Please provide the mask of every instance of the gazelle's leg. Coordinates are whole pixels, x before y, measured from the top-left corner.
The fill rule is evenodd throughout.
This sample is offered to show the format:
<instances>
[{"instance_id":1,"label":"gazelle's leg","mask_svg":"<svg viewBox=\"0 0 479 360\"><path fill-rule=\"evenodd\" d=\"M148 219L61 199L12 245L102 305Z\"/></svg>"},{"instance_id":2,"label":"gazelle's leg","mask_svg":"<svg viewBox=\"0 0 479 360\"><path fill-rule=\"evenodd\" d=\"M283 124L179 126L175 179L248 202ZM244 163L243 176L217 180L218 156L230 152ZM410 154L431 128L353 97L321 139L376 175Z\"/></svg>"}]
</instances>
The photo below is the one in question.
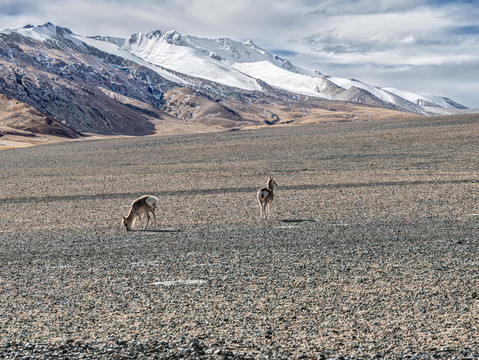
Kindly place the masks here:
<instances>
[{"instance_id":1,"label":"gazelle's leg","mask_svg":"<svg viewBox=\"0 0 479 360\"><path fill-rule=\"evenodd\" d=\"M152 215L153 213L155 228L157 225L156 216L155 212L156 208L155 207L152 211Z\"/></svg>"},{"instance_id":2,"label":"gazelle's leg","mask_svg":"<svg viewBox=\"0 0 479 360\"><path fill-rule=\"evenodd\" d=\"M150 217L149 212L146 212L146 214L147 220L146 225L144 229L145 230L147 229L150 219Z\"/></svg>"},{"instance_id":3,"label":"gazelle's leg","mask_svg":"<svg viewBox=\"0 0 479 360\"><path fill-rule=\"evenodd\" d=\"M137 231L139 231L141 225L142 228L143 226L141 218L141 215L140 215L138 216L137 217L138 221L140 226L137 227Z\"/></svg>"}]
</instances>

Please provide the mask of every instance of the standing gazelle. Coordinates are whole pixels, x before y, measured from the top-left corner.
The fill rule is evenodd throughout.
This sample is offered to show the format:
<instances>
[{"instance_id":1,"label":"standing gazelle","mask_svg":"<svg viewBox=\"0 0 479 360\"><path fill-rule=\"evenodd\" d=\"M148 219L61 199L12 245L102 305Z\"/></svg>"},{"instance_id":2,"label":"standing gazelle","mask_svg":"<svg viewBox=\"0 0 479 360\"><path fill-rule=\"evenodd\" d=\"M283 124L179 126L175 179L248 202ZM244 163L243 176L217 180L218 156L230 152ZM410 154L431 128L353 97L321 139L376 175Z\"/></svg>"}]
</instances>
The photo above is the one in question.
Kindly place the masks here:
<instances>
[{"instance_id":1,"label":"standing gazelle","mask_svg":"<svg viewBox=\"0 0 479 360\"><path fill-rule=\"evenodd\" d=\"M158 205L158 198L154 196L146 195L133 201L129 213L126 218L124 215L122 223L125 225L127 231L131 230L133 226L136 219L138 219L142 227L142 222L141 218L144 213L147 217L147 224L146 222L145 230L148 226L150 218L150 212L153 214L155 223L156 225L156 217L155 210ZM139 229L137 227L137 232Z\"/></svg>"},{"instance_id":2,"label":"standing gazelle","mask_svg":"<svg viewBox=\"0 0 479 360\"><path fill-rule=\"evenodd\" d=\"M257 191L257 197L261 208L260 211L260 221L263 217L266 221L270 216L271 207L274 199L274 191L278 185L275 181L274 176L270 176L268 180L265 188L262 188Z\"/></svg>"}]
</instances>

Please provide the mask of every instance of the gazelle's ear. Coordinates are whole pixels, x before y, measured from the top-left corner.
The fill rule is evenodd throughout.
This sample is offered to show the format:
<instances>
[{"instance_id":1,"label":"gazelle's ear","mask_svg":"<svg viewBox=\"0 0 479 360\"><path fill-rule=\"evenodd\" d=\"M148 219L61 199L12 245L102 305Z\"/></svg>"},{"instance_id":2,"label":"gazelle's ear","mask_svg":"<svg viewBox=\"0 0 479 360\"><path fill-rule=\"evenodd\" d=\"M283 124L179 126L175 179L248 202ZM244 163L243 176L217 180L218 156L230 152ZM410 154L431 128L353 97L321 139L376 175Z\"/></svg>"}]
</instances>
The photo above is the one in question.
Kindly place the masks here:
<instances>
[{"instance_id":1,"label":"gazelle's ear","mask_svg":"<svg viewBox=\"0 0 479 360\"><path fill-rule=\"evenodd\" d=\"M122 215L122 217L125 221L126 219L126 217Z\"/></svg>"}]
</instances>

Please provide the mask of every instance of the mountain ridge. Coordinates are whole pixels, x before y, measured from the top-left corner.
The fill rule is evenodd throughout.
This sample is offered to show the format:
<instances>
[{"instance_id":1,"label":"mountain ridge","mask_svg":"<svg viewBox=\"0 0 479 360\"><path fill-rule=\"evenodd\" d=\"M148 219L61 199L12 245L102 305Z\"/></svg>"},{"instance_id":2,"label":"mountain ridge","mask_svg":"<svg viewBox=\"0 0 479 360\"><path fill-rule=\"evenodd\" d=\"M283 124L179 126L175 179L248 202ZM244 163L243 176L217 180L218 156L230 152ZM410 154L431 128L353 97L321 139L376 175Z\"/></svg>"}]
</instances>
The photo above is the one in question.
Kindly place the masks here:
<instances>
[{"instance_id":1,"label":"mountain ridge","mask_svg":"<svg viewBox=\"0 0 479 360\"><path fill-rule=\"evenodd\" d=\"M0 31L0 94L22 102L77 132L105 135L153 135L160 129L168 133L165 123L178 130L183 127L186 131L215 131L271 124L283 124L353 118L359 113L377 113L401 116L428 115L428 104L437 111L460 110L466 108L450 99L430 95L418 96L415 104L414 93L393 89L381 89L353 79L340 79L295 66L290 62L259 47L251 41L240 42L227 38L207 39L181 34L176 31L155 30L146 34L138 33L125 38L102 36L85 37L51 23L35 27L28 25L20 29ZM329 111L335 107L335 118ZM176 102L168 101L174 97Z\"/></svg>"},{"instance_id":2,"label":"mountain ridge","mask_svg":"<svg viewBox=\"0 0 479 360\"><path fill-rule=\"evenodd\" d=\"M303 76L307 76L317 81L320 84L309 89L308 94L314 96L314 89L321 87L320 79L324 77L320 72L303 69L296 67L287 60L281 58L255 45L252 41L240 42L226 38L210 39L205 39L187 35L185 36L174 30L168 31L155 30L147 34L138 33L131 35L123 44L128 43L127 50L145 60L155 63L155 61L165 61L162 59L154 58L155 53L154 46L161 46L161 43L186 47L192 47L205 53L209 51L209 57L219 62L232 61L240 64L249 63L257 63L262 61L266 61L274 65L286 70ZM463 108L467 108L453 101L451 102L444 101L445 97L426 95L430 102L440 107ZM132 44L136 44L136 40L144 36L155 42L151 45L146 59L142 54L145 53L144 49L135 48ZM242 73L263 81L269 82L256 74L264 69L261 68L254 72L238 65L232 67ZM345 82L345 79L339 79L343 84L335 84L346 89L355 85L352 83L355 79L350 79L350 83ZM388 102L384 97L390 96L388 89L375 87L386 94L379 97ZM416 105L420 105L414 100L421 99L421 94L416 94L416 99L412 100L404 99ZM422 110L412 106L411 109L406 108L405 111L418 112ZM285 90L280 85L269 83ZM245 90L256 90L249 88L245 88ZM364 89L372 93L371 89ZM294 91L291 89L285 89L288 91ZM370 88L374 87L364 84ZM229 85L234 87L234 83ZM108 41L108 38L103 39Z\"/></svg>"}]
</instances>

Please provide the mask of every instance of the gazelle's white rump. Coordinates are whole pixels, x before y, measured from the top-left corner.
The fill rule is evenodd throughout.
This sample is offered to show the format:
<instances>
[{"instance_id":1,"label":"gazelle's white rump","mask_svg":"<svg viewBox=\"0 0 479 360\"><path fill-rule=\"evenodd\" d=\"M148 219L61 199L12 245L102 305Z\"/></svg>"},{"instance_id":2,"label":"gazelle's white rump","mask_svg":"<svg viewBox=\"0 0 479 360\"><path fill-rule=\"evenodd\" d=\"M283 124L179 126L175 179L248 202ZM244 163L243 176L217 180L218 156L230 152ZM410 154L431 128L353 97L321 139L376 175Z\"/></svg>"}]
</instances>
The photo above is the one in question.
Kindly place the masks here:
<instances>
[{"instance_id":1,"label":"gazelle's white rump","mask_svg":"<svg viewBox=\"0 0 479 360\"><path fill-rule=\"evenodd\" d=\"M152 207L157 207L159 201L157 197L153 196L148 196L145 200L146 204Z\"/></svg>"}]
</instances>

